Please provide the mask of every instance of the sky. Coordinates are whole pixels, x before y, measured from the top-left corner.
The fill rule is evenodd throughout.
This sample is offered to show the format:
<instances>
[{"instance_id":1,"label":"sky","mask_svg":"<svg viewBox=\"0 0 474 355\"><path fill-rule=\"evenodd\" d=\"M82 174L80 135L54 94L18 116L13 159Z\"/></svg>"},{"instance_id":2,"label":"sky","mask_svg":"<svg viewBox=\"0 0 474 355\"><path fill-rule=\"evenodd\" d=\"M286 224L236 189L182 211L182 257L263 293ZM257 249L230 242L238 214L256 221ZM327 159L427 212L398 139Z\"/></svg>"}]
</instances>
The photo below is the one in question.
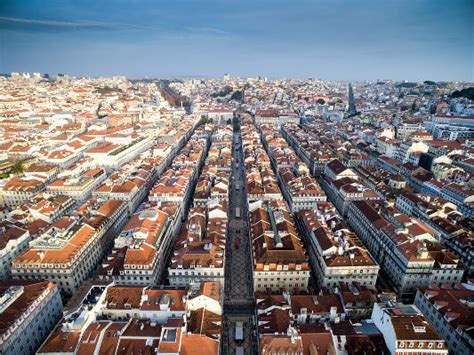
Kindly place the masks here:
<instances>
[{"instance_id":1,"label":"sky","mask_svg":"<svg viewBox=\"0 0 474 355\"><path fill-rule=\"evenodd\" d=\"M386 79L419 81L426 80L453 80L474 81L474 0L315 0L310 1L290 0L241 0L237 1L217 0L113 0L0 0L0 73L21 72L61 73L78 76L100 76L123 75L131 78L189 76L220 77L228 71L232 76L282 78L315 78L341 80L367 80Z\"/></svg>"}]
</instances>

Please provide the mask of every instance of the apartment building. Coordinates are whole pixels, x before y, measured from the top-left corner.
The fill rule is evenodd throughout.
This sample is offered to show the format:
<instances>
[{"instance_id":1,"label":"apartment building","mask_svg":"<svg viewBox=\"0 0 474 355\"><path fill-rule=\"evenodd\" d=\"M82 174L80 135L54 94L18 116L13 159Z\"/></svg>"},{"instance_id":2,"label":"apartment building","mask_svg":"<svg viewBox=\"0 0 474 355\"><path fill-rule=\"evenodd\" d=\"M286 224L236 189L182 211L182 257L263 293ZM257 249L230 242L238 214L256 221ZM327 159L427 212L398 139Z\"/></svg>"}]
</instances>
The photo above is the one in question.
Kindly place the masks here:
<instances>
[{"instance_id":1,"label":"apartment building","mask_svg":"<svg viewBox=\"0 0 474 355\"><path fill-rule=\"evenodd\" d=\"M439 243L434 242L432 234L424 228L421 222L408 219L405 223L396 225L384 218L375 208L365 201L356 201L351 203L348 214L348 222L363 242L371 254L380 265L399 294L414 293L418 287L426 287L433 282L442 283L447 282L453 284L461 280L464 271L456 256L439 247Z\"/></svg>"},{"instance_id":2,"label":"apartment building","mask_svg":"<svg viewBox=\"0 0 474 355\"><path fill-rule=\"evenodd\" d=\"M20 254L27 249L31 238L29 231L23 228L21 228L15 225L7 225L0 228L0 279L5 280L11 276L11 271L12 261Z\"/></svg>"},{"instance_id":3,"label":"apartment building","mask_svg":"<svg viewBox=\"0 0 474 355\"><path fill-rule=\"evenodd\" d=\"M288 123L293 123L298 124L300 121L300 119L296 113L285 113L278 110L270 109L260 109L255 111L255 120L256 124L268 124L278 126Z\"/></svg>"},{"instance_id":4,"label":"apartment building","mask_svg":"<svg viewBox=\"0 0 474 355\"><path fill-rule=\"evenodd\" d=\"M379 271L379 266L355 234L348 229L343 220L334 215L330 216L331 210L322 211L322 209L317 211L303 210L298 213L297 217L308 246L308 253L313 265L313 272L319 287L338 287L340 283L356 283L363 286L374 288L376 283ZM327 220L324 216L328 216Z\"/></svg>"},{"instance_id":5,"label":"apartment building","mask_svg":"<svg viewBox=\"0 0 474 355\"><path fill-rule=\"evenodd\" d=\"M394 304L391 302L387 303L375 303L371 318L373 322L382 333L387 347L391 355L402 354L448 354L448 349L445 342L432 326L419 312L414 306L409 305Z\"/></svg>"},{"instance_id":6,"label":"apartment building","mask_svg":"<svg viewBox=\"0 0 474 355\"><path fill-rule=\"evenodd\" d=\"M7 180L0 190L0 202L3 207L15 207L20 205L25 202L30 200L31 198L44 190L46 186L46 180L45 176L32 174L27 176L19 177L13 177Z\"/></svg>"},{"instance_id":7,"label":"apartment building","mask_svg":"<svg viewBox=\"0 0 474 355\"><path fill-rule=\"evenodd\" d=\"M306 172L297 175L290 168L281 168L278 172L282 187L283 194L290 207L290 212L297 212L301 210L315 209L318 203L326 201L326 196L319 186L315 179Z\"/></svg>"},{"instance_id":8,"label":"apartment building","mask_svg":"<svg viewBox=\"0 0 474 355\"><path fill-rule=\"evenodd\" d=\"M122 144L113 143L109 141L107 141L95 147L88 149L85 153L85 155L92 158L97 167L101 167L109 171L119 169L124 164L130 161L143 152L152 147L154 143L152 139L148 137L143 137L136 135L127 137L131 138Z\"/></svg>"},{"instance_id":9,"label":"apartment building","mask_svg":"<svg viewBox=\"0 0 474 355\"><path fill-rule=\"evenodd\" d=\"M1 316L0 339L0 353L9 355L34 353L49 334L62 316L63 306L58 287L52 282L45 280L19 281L20 280L2 280L0 283L0 312Z\"/></svg>"},{"instance_id":10,"label":"apartment building","mask_svg":"<svg viewBox=\"0 0 474 355\"><path fill-rule=\"evenodd\" d=\"M78 210L83 214L71 217L64 217L53 223L49 229L39 237L30 243L29 248L12 261L12 276L17 279L39 279L44 278L57 283L61 291L66 294L71 294L80 287L84 280L91 276L117 232L120 231L127 219L128 211L126 204L122 201L108 200L93 208L84 205Z\"/></svg>"},{"instance_id":11,"label":"apartment building","mask_svg":"<svg viewBox=\"0 0 474 355\"><path fill-rule=\"evenodd\" d=\"M377 201L382 199L377 193L357 180L350 177L343 177L333 181L329 176L325 176L322 180L322 186L331 202L335 205L338 210L343 216L347 216L348 207L352 201Z\"/></svg>"},{"instance_id":12,"label":"apartment building","mask_svg":"<svg viewBox=\"0 0 474 355\"><path fill-rule=\"evenodd\" d=\"M353 318L360 319L367 319L371 316L374 304L377 302L379 294L377 290L372 287L363 286L356 282L350 283L346 283L342 282L334 289L334 293L340 297L344 312L349 319Z\"/></svg>"},{"instance_id":13,"label":"apartment building","mask_svg":"<svg viewBox=\"0 0 474 355\"><path fill-rule=\"evenodd\" d=\"M474 209L473 205L474 199L474 189L467 187L468 186L463 187L458 184L454 183L450 183L442 187L440 191L440 196L446 200L451 202L457 205L460 212L464 214L465 216L470 218L474 218Z\"/></svg>"},{"instance_id":14,"label":"apartment building","mask_svg":"<svg viewBox=\"0 0 474 355\"><path fill-rule=\"evenodd\" d=\"M101 298L96 310L98 316L104 317L111 320L128 321L133 318L146 319L159 324L164 324L170 318L174 318L183 319L186 312L186 306L188 295L188 290L182 289L171 289L169 288L157 289L140 286L122 285L111 285L104 290L105 295Z\"/></svg>"},{"instance_id":15,"label":"apartment building","mask_svg":"<svg viewBox=\"0 0 474 355\"><path fill-rule=\"evenodd\" d=\"M54 164L46 163L33 163L25 169L24 174L26 176L32 176L36 175L45 177L45 182L48 183L53 180L56 179L60 171L58 166Z\"/></svg>"},{"instance_id":16,"label":"apartment building","mask_svg":"<svg viewBox=\"0 0 474 355\"><path fill-rule=\"evenodd\" d=\"M121 170L109 175L105 181L98 188L93 191L92 196L100 198L120 200L128 202L131 214L135 211L138 206L145 198L149 190L156 181L157 177L161 174L163 167L163 162L161 158L154 158L149 161L139 159L133 161L129 166L125 165Z\"/></svg>"},{"instance_id":17,"label":"apartment building","mask_svg":"<svg viewBox=\"0 0 474 355\"><path fill-rule=\"evenodd\" d=\"M75 207L76 201L72 198L68 196L62 195L48 196L50 195L41 193L37 195L32 199L31 203L27 205L29 211L34 219L38 219L43 221L47 223L51 223L70 212Z\"/></svg>"},{"instance_id":18,"label":"apartment building","mask_svg":"<svg viewBox=\"0 0 474 355\"><path fill-rule=\"evenodd\" d=\"M198 285L205 281L215 281L224 282L224 264L225 248L227 228L227 211L226 204L216 204L209 206L198 206L190 209L187 221L183 226L177 238L168 268L168 277L171 285L175 287L184 287L194 284Z\"/></svg>"},{"instance_id":19,"label":"apartment building","mask_svg":"<svg viewBox=\"0 0 474 355\"><path fill-rule=\"evenodd\" d=\"M166 261L169 254L170 248L175 232L176 226L174 222L177 217L178 207L176 204L174 209L169 207L161 209L157 207L153 207L142 209L132 216L118 237L114 240L114 248L102 263L99 273L99 279L113 281L117 284L128 285L158 285L161 280L161 276L166 265Z\"/></svg>"},{"instance_id":20,"label":"apartment building","mask_svg":"<svg viewBox=\"0 0 474 355\"><path fill-rule=\"evenodd\" d=\"M178 354L184 355L199 352L211 355L219 355L219 339L221 318L210 311L198 318L196 314L204 309L190 309L187 304L194 299L203 301L195 302L194 306L203 305L211 295L205 290L213 288L207 285L195 293L184 289L162 288L158 289L135 286L119 286L111 285L106 287L91 286L88 296L94 297L94 302L89 302L89 297L85 297L81 304L73 308L65 316L62 322L49 336L36 353L41 354L53 354L62 353L66 350L68 354L123 353ZM212 331L212 325L217 334Z\"/></svg>"},{"instance_id":21,"label":"apartment building","mask_svg":"<svg viewBox=\"0 0 474 355\"><path fill-rule=\"evenodd\" d=\"M472 332L472 325L474 321L473 301L474 297L474 288L472 284L459 284L454 287L447 285L435 286L425 289L418 289L414 303L417 307L439 334L443 337L450 352L454 354L466 355L474 353L474 338Z\"/></svg>"},{"instance_id":22,"label":"apartment building","mask_svg":"<svg viewBox=\"0 0 474 355\"><path fill-rule=\"evenodd\" d=\"M107 175L104 169L99 168L97 169L92 169L88 170L79 176L71 176L57 179L47 186L47 192L53 195L62 195L69 196L79 202L82 202L89 198L94 190L106 179Z\"/></svg>"},{"instance_id":23,"label":"apartment building","mask_svg":"<svg viewBox=\"0 0 474 355\"><path fill-rule=\"evenodd\" d=\"M154 202L173 202L179 204L181 210L185 208L191 196L192 187L196 178L196 170L191 166L179 167L181 168L172 167L165 172L160 178L149 193L149 201Z\"/></svg>"},{"instance_id":24,"label":"apartment building","mask_svg":"<svg viewBox=\"0 0 474 355\"><path fill-rule=\"evenodd\" d=\"M206 160L206 165L203 167L202 172L196 184L195 192L193 196L193 202L196 204L206 204L210 200L214 200L223 201L228 199L229 191L229 172L227 171L218 170L217 165L209 165Z\"/></svg>"},{"instance_id":25,"label":"apartment building","mask_svg":"<svg viewBox=\"0 0 474 355\"><path fill-rule=\"evenodd\" d=\"M291 294L285 291L281 293L277 292L270 293L266 292L256 292L256 305L259 333L260 335L267 334L281 335L286 334L289 328L296 324L298 326L303 325L322 325L328 322L338 322L344 320L345 316L342 304L338 295L332 294L322 294L318 295L308 294Z\"/></svg>"},{"instance_id":26,"label":"apartment building","mask_svg":"<svg viewBox=\"0 0 474 355\"><path fill-rule=\"evenodd\" d=\"M40 159L46 163L53 164L57 166L61 169L67 169L82 157L82 153L78 153L65 149L59 149L51 151L41 151Z\"/></svg>"},{"instance_id":27,"label":"apartment building","mask_svg":"<svg viewBox=\"0 0 474 355\"><path fill-rule=\"evenodd\" d=\"M324 169L324 175L326 176L333 181L336 180L344 178L351 178L355 180L358 180L358 176L354 171L343 164L340 160L336 159L334 159L327 164Z\"/></svg>"},{"instance_id":28,"label":"apartment building","mask_svg":"<svg viewBox=\"0 0 474 355\"><path fill-rule=\"evenodd\" d=\"M259 291L268 289L277 290L282 289L291 290L296 289L307 290L310 273L310 268L300 236L296 230L292 219L283 202L274 201L267 203L258 201L249 205L249 214L250 234L252 241L252 245L254 265L254 290Z\"/></svg>"}]
</instances>

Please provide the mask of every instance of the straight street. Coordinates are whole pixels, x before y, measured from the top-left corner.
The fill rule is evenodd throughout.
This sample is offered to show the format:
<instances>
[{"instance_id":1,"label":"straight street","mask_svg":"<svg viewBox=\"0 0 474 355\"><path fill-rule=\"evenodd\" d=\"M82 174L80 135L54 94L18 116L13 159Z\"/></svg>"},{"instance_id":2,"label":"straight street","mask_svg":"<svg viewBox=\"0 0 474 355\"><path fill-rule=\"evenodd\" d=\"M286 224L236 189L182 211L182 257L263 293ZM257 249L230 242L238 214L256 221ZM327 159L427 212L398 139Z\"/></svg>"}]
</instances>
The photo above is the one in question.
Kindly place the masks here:
<instances>
[{"instance_id":1,"label":"straight street","mask_svg":"<svg viewBox=\"0 0 474 355\"><path fill-rule=\"evenodd\" d=\"M229 220L227 240L225 270L224 305L224 311L222 337L222 354L235 354L238 347L242 348L245 354L256 354L258 342L255 323L255 304L253 284L253 270L252 251L249 232L247 198L245 186L245 174L242 149L242 138L239 130L233 133L233 151L232 172L229 195L229 208L228 212ZM243 322L244 340L235 340L235 328L237 322Z\"/></svg>"}]
</instances>

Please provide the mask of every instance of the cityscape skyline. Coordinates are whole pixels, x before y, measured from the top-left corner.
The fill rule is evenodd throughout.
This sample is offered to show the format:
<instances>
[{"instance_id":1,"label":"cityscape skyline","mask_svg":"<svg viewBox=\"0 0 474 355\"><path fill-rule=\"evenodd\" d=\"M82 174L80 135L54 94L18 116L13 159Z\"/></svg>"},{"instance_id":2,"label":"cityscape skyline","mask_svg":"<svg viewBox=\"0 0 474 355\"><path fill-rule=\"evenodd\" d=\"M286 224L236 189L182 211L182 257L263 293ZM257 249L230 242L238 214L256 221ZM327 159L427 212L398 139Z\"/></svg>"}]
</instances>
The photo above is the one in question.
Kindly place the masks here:
<instances>
[{"instance_id":1,"label":"cityscape skyline","mask_svg":"<svg viewBox=\"0 0 474 355\"><path fill-rule=\"evenodd\" d=\"M302 79L310 77L332 80L398 80L473 81L472 1L453 1L448 8L443 1L422 1L373 2L332 1L300 2L287 9L284 2L261 2L254 4L245 1L229 6L215 1L166 3L145 1L106 1L99 4L88 1L48 1L46 5L38 1L14 2L5 0L0 6L0 73L21 72L63 73L75 76L100 76L123 75L133 78L154 77L217 77L226 72L243 77L295 78Z\"/></svg>"},{"instance_id":2,"label":"cityscape skyline","mask_svg":"<svg viewBox=\"0 0 474 355\"><path fill-rule=\"evenodd\" d=\"M363 355L474 355L474 0L268 0L229 2L214 0L0 0L0 355L131 355Z\"/></svg>"}]
</instances>

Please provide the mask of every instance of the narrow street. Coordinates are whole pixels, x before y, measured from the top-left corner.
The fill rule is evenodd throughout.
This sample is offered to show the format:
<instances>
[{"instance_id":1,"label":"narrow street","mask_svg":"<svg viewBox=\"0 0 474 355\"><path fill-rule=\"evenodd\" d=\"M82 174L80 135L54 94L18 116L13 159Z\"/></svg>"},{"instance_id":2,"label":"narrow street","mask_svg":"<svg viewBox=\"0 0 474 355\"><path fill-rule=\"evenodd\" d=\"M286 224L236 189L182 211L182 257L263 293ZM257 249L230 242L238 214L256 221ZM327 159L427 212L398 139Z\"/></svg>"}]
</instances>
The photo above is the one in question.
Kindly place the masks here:
<instances>
[{"instance_id":1,"label":"narrow street","mask_svg":"<svg viewBox=\"0 0 474 355\"><path fill-rule=\"evenodd\" d=\"M248 221L248 210L245 186L245 172L243 163L242 142L240 130L233 133L233 148L232 175L230 184L228 216L229 220L225 263L224 312L222 334L222 354L235 354L237 348L241 347L245 354L256 354L258 342L255 323L255 303L253 285L253 266ZM235 340L235 328L237 322L243 322L243 340Z\"/></svg>"}]
</instances>

